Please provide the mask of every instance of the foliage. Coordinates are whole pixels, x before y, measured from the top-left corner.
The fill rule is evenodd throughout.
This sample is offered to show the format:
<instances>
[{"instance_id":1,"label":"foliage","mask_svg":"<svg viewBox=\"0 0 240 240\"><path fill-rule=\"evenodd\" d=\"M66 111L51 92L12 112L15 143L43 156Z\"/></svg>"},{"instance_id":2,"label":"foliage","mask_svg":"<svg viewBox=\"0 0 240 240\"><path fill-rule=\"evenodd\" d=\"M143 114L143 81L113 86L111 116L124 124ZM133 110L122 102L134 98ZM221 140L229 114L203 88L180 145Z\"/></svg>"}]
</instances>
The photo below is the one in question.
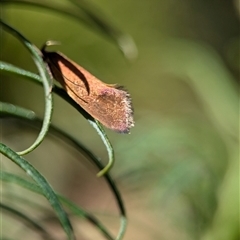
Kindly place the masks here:
<instances>
[{"instance_id":1,"label":"foliage","mask_svg":"<svg viewBox=\"0 0 240 240\"><path fill-rule=\"evenodd\" d=\"M41 51L18 31L0 19L0 23L2 28L18 38L21 43L28 49L39 71L38 75L2 61L0 63L0 70L4 73L19 76L38 84L43 85L45 96L45 111L42 128L37 138L31 146L25 150L18 152L11 149L7 146L1 143L0 149L1 153L11 160L29 175L36 183L36 185L15 174L4 172L1 167L1 180L7 182L16 184L46 197L49 202L52 206L69 240L70 239L75 239L74 232L68 216L71 213L82 218L85 218L97 227L107 239L114 239L109 232L99 221L96 217L86 212L64 197L57 195L48 182L37 169L32 166L22 155L30 153L41 144L49 131L50 126L59 135L71 142L78 149L88 157L101 170L97 176L104 176L107 181L117 200L121 216L121 227L118 235L115 239L122 239L126 226L126 217L123 203L115 184L107 172L113 164L114 160L114 152L106 134L101 125L72 100L63 90L56 86L52 85L52 81L42 57ZM71 136L51 125L52 111L53 107L52 100L52 92L57 94L67 101L79 111L91 124L95 128L102 139L107 149L109 157L109 164L104 168L99 160L90 151ZM114 41L118 43L121 50L128 56L128 51L125 46L121 42L120 38L125 37L122 33L105 21L99 16L88 8L85 4L82 4L72 1L76 4L79 11L74 14L59 5L52 5L51 3L40 1L3 1L2 4L24 4L28 6L36 6L56 11L60 13L72 16L83 22L89 26L98 30ZM19 211L15 207L1 203L1 208L8 214L12 214L17 218L23 220L39 233L45 239L51 239L54 237L44 228L46 228L30 217L27 213ZM1 102L1 117L12 117L24 119L26 121L41 122L32 111L20 107L9 103ZM68 215L62 206L62 202L69 207L69 211ZM124 44L128 44L127 40ZM131 44L129 37L129 43ZM15 198L18 198L16 194Z\"/></svg>"},{"instance_id":2,"label":"foliage","mask_svg":"<svg viewBox=\"0 0 240 240\"><path fill-rule=\"evenodd\" d=\"M31 1L2 1L2 15L9 23L40 47L46 40L59 40L63 44L56 48L102 78L109 83L115 82L125 85L131 94L133 101L136 125L129 136L122 136L111 132L107 132L112 142L117 161L111 171L126 202L129 222L124 239L153 240L239 240L239 66L239 7L236 1L208 1L186 0L179 1L159 0L138 1L134 0L122 1L92 0L68 1L60 0L50 1L34 1L34 6L25 5ZM113 230L117 228L111 209L111 197L99 178L95 186L95 172L87 162L88 157L80 155L72 148L73 141L63 140L50 126L47 137L38 148L27 156L30 163L38 168L51 183L55 190L70 199L97 216L101 223ZM13 38L3 32L1 55L6 71L1 69L1 100L29 109L34 109L38 116L43 116L42 92L30 82L21 79L39 78L39 74L32 75L37 70L24 51ZM85 145L104 160L107 156L95 134L71 107L59 98L58 88L54 88L54 112L51 122L60 129L65 131L76 140L80 138ZM21 147L34 140L42 124L34 120L14 121L10 118L2 118L3 128L3 142L13 148ZM80 239L101 239L83 220L80 225L73 215L69 215L73 227ZM50 210L37 205L38 194L33 201L28 201L29 206L35 205L30 210L43 209L39 223L48 223L56 235L56 217L49 214ZM16 188L12 189L10 184L3 182L7 187L5 207L11 207L18 206L17 210L25 209L22 198L11 197ZM110 23L106 15L110 16L119 25L133 36L138 46L139 56L135 59L137 52L129 35L123 34ZM125 61L112 43L118 43L121 51L133 62ZM24 76L15 75L7 71L16 66L20 73L24 70ZM28 132L31 128L30 134L19 140L18 132ZM60 198L61 203L66 211L70 211ZM12 199L17 199L12 206L8 205ZM52 138L51 131L60 138ZM81 160L75 166L73 159ZM27 116L35 118L29 111ZM61 146L56 149L55 143ZM104 14L99 10L104 8ZM83 24L78 24L76 18Z\"/></svg>"}]
</instances>

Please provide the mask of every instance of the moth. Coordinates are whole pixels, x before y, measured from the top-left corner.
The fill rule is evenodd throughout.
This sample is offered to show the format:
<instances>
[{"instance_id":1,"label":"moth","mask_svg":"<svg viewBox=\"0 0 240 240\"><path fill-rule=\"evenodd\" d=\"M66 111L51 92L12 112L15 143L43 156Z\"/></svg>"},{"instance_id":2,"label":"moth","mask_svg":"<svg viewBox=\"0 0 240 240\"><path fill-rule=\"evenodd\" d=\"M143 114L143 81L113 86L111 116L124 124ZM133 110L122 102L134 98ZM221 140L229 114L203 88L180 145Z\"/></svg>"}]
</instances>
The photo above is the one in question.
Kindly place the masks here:
<instances>
[{"instance_id":1,"label":"moth","mask_svg":"<svg viewBox=\"0 0 240 240\"><path fill-rule=\"evenodd\" d=\"M89 72L78 64L73 61L60 52L51 52L44 49L51 44L51 42L47 42L42 48L42 52L44 60L47 64L54 79L60 83L70 97L94 118L104 125L106 127L120 133L130 133L130 128L134 126L132 102L130 95L123 87L116 84L107 84L103 82Z\"/></svg>"}]
</instances>

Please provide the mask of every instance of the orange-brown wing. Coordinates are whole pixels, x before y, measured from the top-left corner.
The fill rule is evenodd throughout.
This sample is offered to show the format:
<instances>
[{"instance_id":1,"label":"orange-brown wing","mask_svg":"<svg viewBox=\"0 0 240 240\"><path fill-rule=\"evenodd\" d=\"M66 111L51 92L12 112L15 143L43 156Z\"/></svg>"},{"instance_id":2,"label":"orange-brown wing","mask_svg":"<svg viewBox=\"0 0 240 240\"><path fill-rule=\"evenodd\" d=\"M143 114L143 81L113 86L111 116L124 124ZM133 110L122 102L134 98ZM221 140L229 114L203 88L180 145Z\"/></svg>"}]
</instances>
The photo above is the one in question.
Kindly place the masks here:
<instances>
[{"instance_id":1,"label":"orange-brown wing","mask_svg":"<svg viewBox=\"0 0 240 240\"><path fill-rule=\"evenodd\" d=\"M91 74L86 70L60 53L54 52L44 52L43 53L46 60L54 77L63 87L71 98L93 117L109 128L118 132L127 133L134 124L133 117L133 113L130 95L122 88L115 85L109 85L104 83Z\"/></svg>"}]
</instances>

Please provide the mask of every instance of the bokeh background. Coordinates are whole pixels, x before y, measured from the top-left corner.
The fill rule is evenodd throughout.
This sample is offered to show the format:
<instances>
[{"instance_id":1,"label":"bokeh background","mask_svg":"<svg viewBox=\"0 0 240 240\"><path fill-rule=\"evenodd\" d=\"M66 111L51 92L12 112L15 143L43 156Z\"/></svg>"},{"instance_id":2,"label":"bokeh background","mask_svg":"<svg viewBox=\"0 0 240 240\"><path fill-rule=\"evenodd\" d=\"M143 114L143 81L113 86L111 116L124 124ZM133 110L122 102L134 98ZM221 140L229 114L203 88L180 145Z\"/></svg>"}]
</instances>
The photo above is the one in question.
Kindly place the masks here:
<instances>
[{"instance_id":1,"label":"bokeh background","mask_svg":"<svg viewBox=\"0 0 240 240\"><path fill-rule=\"evenodd\" d=\"M114 43L100 33L73 19L51 11L25 5L1 4L1 17L17 29L33 43L40 48L47 39L59 40L63 45L54 47L87 69L107 83L118 83L125 86L131 94L134 108L135 126L129 135L122 135L106 130L115 150L116 162L111 172L119 187L126 205L129 222L125 240L239 240L239 108L238 104L239 74L240 67L239 60L239 27L240 5L238 0L203 1L197 0L150 0L146 1L128 0L117 1L101 0L92 0L91 4L96 12L131 36L138 49L132 49L132 60L126 60ZM112 216L112 212L117 213L112 196L102 180L95 177L96 170L73 149L59 140L49 137L35 152L29 155L27 159L42 172L56 189L87 209L99 215L108 226L116 232L118 220ZM80 140L106 163L107 153L98 135L81 115L61 99L55 96L54 105L53 124ZM42 88L19 78L1 75L1 99L33 110L40 116L44 115L44 100ZM2 126L1 140L16 150L25 148L36 138L37 130L19 122L3 120ZM28 53L16 39L1 30L1 59L33 72L38 72ZM102 239L94 230L82 222L75 227L79 230L80 239ZM54 0L55 4L65 4L70 6L70 1ZM3 166L10 169L14 167L5 161ZM76 157L82 159L80 163L75 161Z\"/></svg>"}]
</instances>

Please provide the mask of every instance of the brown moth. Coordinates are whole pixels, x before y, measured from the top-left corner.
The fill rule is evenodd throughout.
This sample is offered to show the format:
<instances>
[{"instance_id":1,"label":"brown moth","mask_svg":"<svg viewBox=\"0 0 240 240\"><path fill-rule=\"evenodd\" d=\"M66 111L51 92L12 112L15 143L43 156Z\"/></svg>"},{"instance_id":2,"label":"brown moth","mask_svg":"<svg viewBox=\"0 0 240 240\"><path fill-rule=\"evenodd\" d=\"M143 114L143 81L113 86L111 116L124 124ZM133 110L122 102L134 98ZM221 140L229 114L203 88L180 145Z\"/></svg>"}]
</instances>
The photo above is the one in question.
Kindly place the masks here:
<instances>
[{"instance_id":1,"label":"brown moth","mask_svg":"<svg viewBox=\"0 0 240 240\"><path fill-rule=\"evenodd\" d=\"M134 126L133 113L130 94L121 87L115 84L107 84L102 82L82 67L68 58L60 52L49 52L45 51L48 41L42 49L42 53L45 60L49 67L54 79L58 81L62 86L70 97L95 119L96 119L108 128L121 133L130 133L130 128Z\"/></svg>"}]
</instances>

